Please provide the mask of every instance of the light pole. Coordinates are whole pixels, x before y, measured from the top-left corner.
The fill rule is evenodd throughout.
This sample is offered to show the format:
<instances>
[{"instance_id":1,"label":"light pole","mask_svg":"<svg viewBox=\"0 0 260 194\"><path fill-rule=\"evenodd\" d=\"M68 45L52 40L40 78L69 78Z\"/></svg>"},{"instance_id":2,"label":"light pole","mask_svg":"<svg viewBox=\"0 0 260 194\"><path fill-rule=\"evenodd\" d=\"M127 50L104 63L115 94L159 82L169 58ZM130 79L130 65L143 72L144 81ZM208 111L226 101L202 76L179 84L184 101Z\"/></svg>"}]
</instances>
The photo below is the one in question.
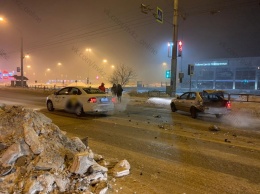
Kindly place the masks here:
<instances>
[{"instance_id":1,"label":"light pole","mask_svg":"<svg viewBox=\"0 0 260 194\"><path fill-rule=\"evenodd\" d=\"M23 50L23 36L22 32L19 28L15 28L19 31L20 35L21 47L21 52L20 50L21 54L20 52L21 68L20 66L21 70L20 68L21 72L21 87L25 86L24 85L23 80L24 82L24 77L23 64L23 60L25 56L24 57ZM4 20L4 18L0 17L0 21L3 22Z\"/></svg>"},{"instance_id":2,"label":"light pole","mask_svg":"<svg viewBox=\"0 0 260 194\"><path fill-rule=\"evenodd\" d=\"M90 71L89 64L88 62L88 66L87 77L87 84L89 84L89 78L90 80L89 75ZM89 53L93 50L91 48L87 48L86 50L87 54L87 58L89 61Z\"/></svg>"},{"instance_id":3,"label":"light pole","mask_svg":"<svg viewBox=\"0 0 260 194\"><path fill-rule=\"evenodd\" d=\"M166 74L167 63L165 62L162 63L163 69L163 77L165 77L165 84L167 87Z\"/></svg>"},{"instance_id":4,"label":"light pole","mask_svg":"<svg viewBox=\"0 0 260 194\"><path fill-rule=\"evenodd\" d=\"M57 65L58 65L59 75L59 76L61 79L60 68L62 64L62 63L59 62ZM56 84L57 82L57 77L56 79Z\"/></svg>"},{"instance_id":5,"label":"light pole","mask_svg":"<svg viewBox=\"0 0 260 194\"><path fill-rule=\"evenodd\" d=\"M27 76L28 78L29 74L31 66L29 65L25 66L27 67Z\"/></svg>"},{"instance_id":6,"label":"light pole","mask_svg":"<svg viewBox=\"0 0 260 194\"><path fill-rule=\"evenodd\" d=\"M104 70L106 66L106 63L109 61L107 59L103 59L102 63L103 61L103 66L102 64L103 68L102 66L102 71L106 72ZM104 77L103 76L101 77L104 82ZM101 75L103 74L101 73L100 73Z\"/></svg>"}]
</instances>

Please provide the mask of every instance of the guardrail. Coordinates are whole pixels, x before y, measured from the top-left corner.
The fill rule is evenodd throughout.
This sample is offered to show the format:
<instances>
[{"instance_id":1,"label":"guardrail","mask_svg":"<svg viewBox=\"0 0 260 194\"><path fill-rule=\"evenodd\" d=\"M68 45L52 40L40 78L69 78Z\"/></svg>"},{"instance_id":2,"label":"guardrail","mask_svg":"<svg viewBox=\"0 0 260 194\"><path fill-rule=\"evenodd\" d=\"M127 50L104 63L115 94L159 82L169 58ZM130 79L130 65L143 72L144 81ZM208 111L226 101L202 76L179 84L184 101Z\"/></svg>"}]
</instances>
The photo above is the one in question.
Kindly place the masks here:
<instances>
[{"instance_id":1,"label":"guardrail","mask_svg":"<svg viewBox=\"0 0 260 194\"><path fill-rule=\"evenodd\" d=\"M226 94L228 95L228 99L231 101L244 102L253 102L260 103L260 95L248 94Z\"/></svg>"},{"instance_id":2,"label":"guardrail","mask_svg":"<svg viewBox=\"0 0 260 194\"><path fill-rule=\"evenodd\" d=\"M153 91L148 91L148 96L151 97L161 97L170 96L165 92L167 91L163 91L151 90Z\"/></svg>"},{"instance_id":3,"label":"guardrail","mask_svg":"<svg viewBox=\"0 0 260 194\"><path fill-rule=\"evenodd\" d=\"M250 94L226 94L228 99L228 100L232 101L241 102L256 102L260 103L260 95Z\"/></svg>"}]
</instances>

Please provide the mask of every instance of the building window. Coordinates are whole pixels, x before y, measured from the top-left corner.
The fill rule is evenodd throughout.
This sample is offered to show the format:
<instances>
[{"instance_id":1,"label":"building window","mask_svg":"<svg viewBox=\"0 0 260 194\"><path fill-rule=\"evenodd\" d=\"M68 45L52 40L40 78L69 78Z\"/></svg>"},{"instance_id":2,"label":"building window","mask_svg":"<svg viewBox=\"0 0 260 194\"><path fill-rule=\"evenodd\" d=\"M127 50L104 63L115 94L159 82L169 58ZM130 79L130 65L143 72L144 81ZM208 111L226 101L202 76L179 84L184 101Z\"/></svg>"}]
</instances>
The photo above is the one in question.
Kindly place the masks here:
<instances>
[{"instance_id":1,"label":"building window","mask_svg":"<svg viewBox=\"0 0 260 194\"><path fill-rule=\"evenodd\" d=\"M216 80L232 80L233 78L233 73L231 69L229 68L217 68L216 71Z\"/></svg>"},{"instance_id":2,"label":"building window","mask_svg":"<svg viewBox=\"0 0 260 194\"><path fill-rule=\"evenodd\" d=\"M241 89L254 90L255 88L255 81L252 81L244 80L242 81L236 81L235 84L235 89Z\"/></svg>"},{"instance_id":3,"label":"building window","mask_svg":"<svg viewBox=\"0 0 260 194\"><path fill-rule=\"evenodd\" d=\"M213 89L213 81L198 81L198 83L197 87L201 89L205 89L203 88L208 89Z\"/></svg>"},{"instance_id":4,"label":"building window","mask_svg":"<svg viewBox=\"0 0 260 194\"><path fill-rule=\"evenodd\" d=\"M242 71L236 71L236 75L235 79L238 80L255 80L256 75L256 71L252 70L244 70Z\"/></svg>"},{"instance_id":5,"label":"building window","mask_svg":"<svg viewBox=\"0 0 260 194\"><path fill-rule=\"evenodd\" d=\"M233 82L231 81L227 82L229 81L216 81L215 86L216 89L233 89Z\"/></svg>"}]
</instances>

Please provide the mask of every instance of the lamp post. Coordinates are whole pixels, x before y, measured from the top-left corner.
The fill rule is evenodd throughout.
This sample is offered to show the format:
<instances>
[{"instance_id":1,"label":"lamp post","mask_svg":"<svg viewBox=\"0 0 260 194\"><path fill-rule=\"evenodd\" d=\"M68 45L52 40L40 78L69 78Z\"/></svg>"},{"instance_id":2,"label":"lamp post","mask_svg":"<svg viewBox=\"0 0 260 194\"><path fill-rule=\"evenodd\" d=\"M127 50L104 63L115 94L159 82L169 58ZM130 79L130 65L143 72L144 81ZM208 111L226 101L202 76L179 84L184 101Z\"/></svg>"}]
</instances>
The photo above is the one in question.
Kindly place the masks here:
<instances>
[{"instance_id":1,"label":"lamp post","mask_svg":"<svg viewBox=\"0 0 260 194\"><path fill-rule=\"evenodd\" d=\"M163 76L165 79L165 84L167 87L166 74L167 63L165 62L162 63L163 69Z\"/></svg>"},{"instance_id":2,"label":"lamp post","mask_svg":"<svg viewBox=\"0 0 260 194\"><path fill-rule=\"evenodd\" d=\"M87 84L89 84L89 78L90 80L89 75L90 71L89 64L88 62L88 66L87 77ZM87 58L89 61L89 53L93 50L91 48L87 48L86 50L87 54Z\"/></svg>"},{"instance_id":3,"label":"lamp post","mask_svg":"<svg viewBox=\"0 0 260 194\"><path fill-rule=\"evenodd\" d=\"M20 35L20 39L21 45L20 51L21 49L20 53L21 51L20 55L21 65L20 70L21 68L21 87L25 86L24 85L23 80L24 82L24 76L23 61L24 57L25 57L23 53L23 36L22 32L19 28L15 28L19 31ZM4 19L4 18L0 17L0 22L6 21Z\"/></svg>"},{"instance_id":4,"label":"lamp post","mask_svg":"<svg viewBox=\"0 0 260 194\"><path fill-rule=\"evenodd\" d=\"M30 65L25 66L27 67L27 76L29 76L29 72L31 67ZM25 73L25 72L24 71L24 73Z\"/></svg>"},{"instance_id":5,"label":"lamp post","mask_svg":"<svg viewBox=\"0 0 260 194\"><path fill-rule=\"evenodd\" d=\"M60 79L61 77L60 68L62 64L62 63L59 62L57 65L58 65L59 75ZM57 77L56 79L56 84L57 82Z\"/></svg>"}]
</instances>

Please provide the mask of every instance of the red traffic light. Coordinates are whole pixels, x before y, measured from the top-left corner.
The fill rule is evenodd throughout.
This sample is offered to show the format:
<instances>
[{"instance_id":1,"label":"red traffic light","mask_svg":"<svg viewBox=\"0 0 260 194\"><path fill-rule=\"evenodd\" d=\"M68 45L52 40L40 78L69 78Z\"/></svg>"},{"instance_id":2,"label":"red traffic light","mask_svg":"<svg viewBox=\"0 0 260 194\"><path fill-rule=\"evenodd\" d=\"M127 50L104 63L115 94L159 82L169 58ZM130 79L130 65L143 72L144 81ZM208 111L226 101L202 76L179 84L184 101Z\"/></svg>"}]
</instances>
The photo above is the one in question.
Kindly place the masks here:
<instances>
[{"instance_id":1,"label":"red traffic light","mask_svg":"<svg viewBox=\"0 0 260 194\"><path fill-rule=\"evenodd\" d=\"M178 50L181 51L182 51L182 45L183 45L182 41L179 41L178 44Z\"/></svg>"},{"instance_id":2,"label":"red traffic light","mask_svg":"<svg viewBox=\"0 0 260 194\"><path fill-rule=\"evenodd\" d=\"M178 56L181 57L182 55L182 54L183 46L182 48L183 44L182 41L178 41Z\"/></svg>"}]
</instances>

